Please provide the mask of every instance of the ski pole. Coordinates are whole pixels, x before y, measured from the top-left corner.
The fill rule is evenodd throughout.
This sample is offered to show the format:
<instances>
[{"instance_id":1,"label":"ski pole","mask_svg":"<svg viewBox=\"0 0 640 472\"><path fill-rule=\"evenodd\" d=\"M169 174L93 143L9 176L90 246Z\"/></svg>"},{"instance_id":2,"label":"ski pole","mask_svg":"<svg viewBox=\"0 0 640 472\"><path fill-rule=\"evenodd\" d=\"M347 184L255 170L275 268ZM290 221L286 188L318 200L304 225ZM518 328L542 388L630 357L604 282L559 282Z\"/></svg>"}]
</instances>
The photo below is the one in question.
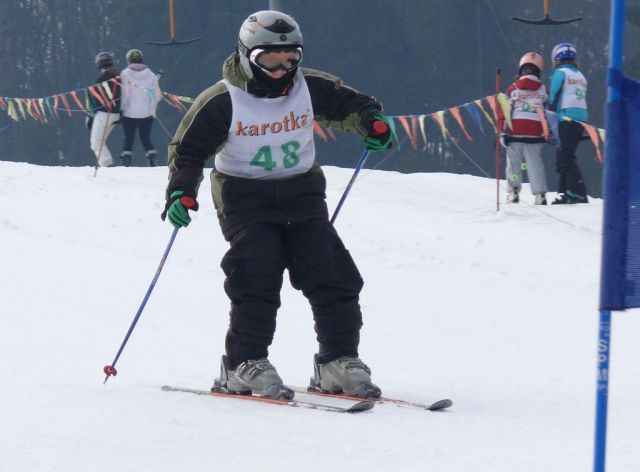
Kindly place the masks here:
<instances>
[{"instance_id":1,"label":"ski pole","mask_svg":"<svg viewBox=\"0 0 640 472\"><path fill-rule=\"evenodd\" d=\"M369 150L365 149L360 157L353 174L345 190L342 195L336 208L329 222L333 224L343 204L361 169L364 165L369 155ZM380 121L376 121L374 124L374 136L382 135L388 131L388 125Z\"/></svg>"},{"instance_id":2,"label":"ski pole","mask_svg":"<svg viewBox=\"0 0 640 472\"><path fill-rule=\"evenodd\" d=\"M117 372L115 366L130 336L138 321L151 293L153 290L162 270L177 234L180 227L175 228L153 279L135 316L113 361L110 365L107 365L102 369L106 376L103 383L105 384L110 376L116 376Z\"/></svg>"},{"instance_id":3,"label":"ski pole","mask_svg":"<svg viewBox=\"0 0 640 472\"><path fill-rule=\"evenodd\" d=\"M344 202L360 171L367 159L369 154L369 150L365 149L360 157L353 174L345 190L342 195L336 208L330 220L330 223L333 224Z\"/></svg>"},{"instance_id":4,"label":"ski pole","mask_svg":"<svg viewBox=\"0 0 640 472\"><path fill-rule=\"evenodd\" d=\"M496 168L496 211L499 212L500 208L500 138L501 128L500 130L497 125L496 130L495 146ZM496 72L496 101L497 103L497 96L500 92L501 86L501 69L497 67ZM495 111L497 117L498 115L498 107L496 102ZM510 176L506 176L507 178Z\"/></svg>"}]
</instances>

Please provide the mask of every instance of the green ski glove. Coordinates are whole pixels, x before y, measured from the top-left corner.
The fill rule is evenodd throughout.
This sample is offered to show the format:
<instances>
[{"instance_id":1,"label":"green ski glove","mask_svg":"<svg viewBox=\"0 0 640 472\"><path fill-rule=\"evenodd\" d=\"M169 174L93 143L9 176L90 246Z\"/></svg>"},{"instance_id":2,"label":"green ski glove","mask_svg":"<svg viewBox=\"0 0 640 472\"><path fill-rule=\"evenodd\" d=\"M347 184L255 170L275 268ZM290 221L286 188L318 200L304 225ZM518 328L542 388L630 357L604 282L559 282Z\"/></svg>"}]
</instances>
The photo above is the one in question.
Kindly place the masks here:
<instances>
[{"instance_id":1,"label":"green ski glove","mask_svg":"<svg viewBox=\"0 0 640 472\"><path fill-rule=\"evenodd\" d=\"M392 143L392 136L390 128L388 124L389 118L385 115L380 113L376 113L368 124L367 128L369 132L364 141L365 148L371 151L376 152L383 151L391 147Z\"/></svg>"},{"instance_id":2,"label":"green ski glove","mask_svg":"<svg viewBox=\"0 0 640 472\"><path fill-rule=\"evenodd\" d=\"M163 221L168 217L173 226L177 228L188 226L191 220L187 210L197 211L199 207L198 203L195 198L185 195L184 191L177 190L172 192L166 203L165 209L162 214L161 217Z\"/></svg>"}]
</instances>

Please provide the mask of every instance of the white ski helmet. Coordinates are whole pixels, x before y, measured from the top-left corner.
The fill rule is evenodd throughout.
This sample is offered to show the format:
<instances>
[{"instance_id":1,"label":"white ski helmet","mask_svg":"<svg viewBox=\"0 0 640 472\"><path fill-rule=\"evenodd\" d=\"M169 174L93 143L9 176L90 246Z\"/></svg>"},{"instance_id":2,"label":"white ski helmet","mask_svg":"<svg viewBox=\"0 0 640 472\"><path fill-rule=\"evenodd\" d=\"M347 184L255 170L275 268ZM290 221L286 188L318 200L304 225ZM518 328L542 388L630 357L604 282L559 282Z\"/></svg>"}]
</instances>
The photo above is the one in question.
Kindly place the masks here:
<instances>
[{"instance_id":1,"label":"white ski helmet","mask_svg":"<svg viewBox=\"0 0 640 472\"><path fill-rule=\"evenodd\" d=\"M542 56L535 52L529 52L524 54L520 60L519 64L519 68L526 64L532 64L537 67L541 72L544 66L544 62Z\"/></svg>"},{"instance_id":2,"label":"white ski helmet","mask_svg":"<svg viewBox=\"0 0 640 472\"><path fill-rule=\"evenodd\" d=\"M256 49L262 48L269 49L276 49L280 47L287 49L298 49L302 59L303 40L300 28L296 21L290 16L279 11L265 10L251 14L242 24L239 32L238 43L238 51L242 68L249 78L253 78L254 75L251 68L252 58L252 52ZM256 67L260 66L254 63Z\"/></svg>"},{"instance_id":3,"label":"white ski helmet","mask_svg":"<svg viewBox=\"0 0 640 472\"><path fill-rule=\"evenodd\" d=\"M103 51L98 53L95 57L94 61L97 67L100 68L106 67L110 67L114 66L114 56L113 52Z\"/></svg>"}]
</instances>

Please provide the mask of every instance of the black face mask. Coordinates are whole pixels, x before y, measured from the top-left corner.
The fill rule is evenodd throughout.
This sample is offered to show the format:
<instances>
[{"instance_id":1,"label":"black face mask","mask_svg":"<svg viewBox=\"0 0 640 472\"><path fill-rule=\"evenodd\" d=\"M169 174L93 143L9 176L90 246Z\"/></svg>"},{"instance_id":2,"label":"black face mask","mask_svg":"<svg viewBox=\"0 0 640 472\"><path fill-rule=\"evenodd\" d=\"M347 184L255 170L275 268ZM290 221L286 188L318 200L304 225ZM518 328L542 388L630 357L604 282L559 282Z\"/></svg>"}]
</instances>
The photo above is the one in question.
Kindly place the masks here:
<instances>
[{"instance_id":1,"label":"black face mask","mask_svg":"<svg viewBox=\"0 0 640 472\"><path fill-rule=\"evenodd\" d=\"M536 66L531 64L525 64L520 68L519 72L519 76L528 75L533 75L539 78L540 78L540 73L541 73L540 69Z\"/></svg>"},{"instance_id":2,"label":"black face mask","mask_svg":"<svg viewBox=\"0 0 640 472\"><path fill-rule=\"evenodd\" d=\"M249 82L250 89L252 94L258 96L268 98L275 98L281 96L286 95L293 84L293 79L298 69L297 67L286 73L283 77L276 79L269 76L259 68L252 64L250 64L251 70L253 74L253 78Z\"/></svg>"}]
</instances>

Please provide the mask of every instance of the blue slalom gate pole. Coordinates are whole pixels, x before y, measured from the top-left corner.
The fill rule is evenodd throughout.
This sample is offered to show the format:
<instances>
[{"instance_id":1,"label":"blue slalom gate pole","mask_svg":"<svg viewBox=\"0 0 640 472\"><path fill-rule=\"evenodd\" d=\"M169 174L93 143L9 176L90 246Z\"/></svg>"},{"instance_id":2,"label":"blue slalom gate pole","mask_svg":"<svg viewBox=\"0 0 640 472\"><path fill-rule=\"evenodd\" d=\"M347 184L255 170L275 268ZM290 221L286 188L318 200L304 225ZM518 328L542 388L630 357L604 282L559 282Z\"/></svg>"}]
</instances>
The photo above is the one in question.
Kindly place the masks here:
<instances>
[{"instance_id":1,"label":"blue slalom gate pole","mask_svg":"<svg viewBox=\"0 0 640 472\"><path fill-rule=\"evenodd\" d=\"M609 77L612 68L622 73L623 69L624 28L625 14L625 0L612 0L611 7L610 34L610 40ZM608 91L607 102L620 101L621 93L619 89L610 82L608 84Z\"/></svg>"},{"instance_id":2,"label":"blue slalom gate pole","mask_svg":"<svg viewBox=\"0 0 640 472\"><path fill-rule=\"evenodd\" d=\"M596 409L595 443L594 456L594 472L605 472L606 443L608 402L609 359L610 355L611 331L611 311L603 310L600 313L599 332L598 347Z\"/></svg>"},{"instance_id":3,"label":"blue slalom gate pole","mask_svg":"<svg viewBox=\"0 0 640 472\"><path fill-rule=\"evenodd\" d=\"M353 174L334 212L330 220L330 223L333 224L343 204L361 169L364 165L367 159L369 154L369 150L365 149L360 157Z\"/></svg>"},{"instance_id":4,"label":"blue slalom gate pole","mask_svg":"<svg viewBox=\"0 0 640 472\"><path fill-rule=\"evenodd\" d=\"M117 375L117 371L115 366L132 332L135 327L160 275L166 260L171 249L179 229L177 226L174 230L152 281L135 316L113 361L110 365L107 365L102 369L106 376L103 383L105 385L109 377Z\"/></svg>"},{"instance_id":5,"label":"blue slalom gate pole","mask_svg":"<svg viewBox=\"0 0 640 472\"><path fill-rule=\"evenodd\" d=\"M609 366L611 342L611 310L600 309L598 347L596 405L595 437L594 452L594 472L604 472L606 464L606 448L609 376L610 371ZM613 73L622 73L623 69L624 24L625 18L624 8L625 4L624 0L611 0L610 38L609 42L610 50L608 81L608 104L621 100L621 92L612 79ZM608 179L614 177L613 172L609 177L607 170L608 166L616 166L616 162L611 162L613 155L607 152L611 144L608 140L605 151L605 192L609 185ZM605 193L605 207L604 222L605 228L612 227L614 222L610 220L616 216L608 214L606 201L607 197ZM609 115L606 119L606 130L612 125ZM606 246L607 231L603 231L603 246ZM609 105L606 110L608 115ZM609 183L615 185L615 181Z\"/></svg>"}]
</instances>

